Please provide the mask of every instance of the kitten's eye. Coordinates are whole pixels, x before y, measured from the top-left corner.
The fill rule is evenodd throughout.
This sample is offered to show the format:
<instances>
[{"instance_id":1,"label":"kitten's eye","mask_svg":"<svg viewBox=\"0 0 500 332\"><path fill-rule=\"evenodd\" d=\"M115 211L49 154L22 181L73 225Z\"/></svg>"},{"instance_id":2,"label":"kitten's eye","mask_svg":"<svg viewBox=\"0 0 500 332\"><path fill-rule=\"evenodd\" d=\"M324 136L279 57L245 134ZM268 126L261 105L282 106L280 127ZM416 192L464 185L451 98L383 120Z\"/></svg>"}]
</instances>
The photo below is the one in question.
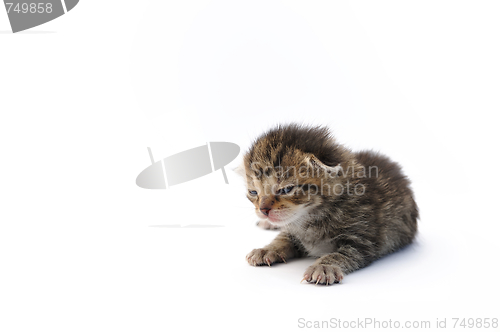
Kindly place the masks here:
<instances>
[{"instance_id":1,"label":"kitten's eye","mask_svg":"<svg viewBox=\"0 0 500 332\"><path fill-rule=\"evenodd\" d=\"M294 186L292 185L290 186L288 186L283 188L279 190L278 191L277 195L282 195L290 193L293 190Z\"/></svg>"},{"instance_id":2,"label":"kitten's eye","mask_svg":"<svg viewBox=\"0 0 500 332\"><path fill-rule=\"evenodd\" d=\"M257 195L257 191L253 190L249 190L249 194L252 196L256 196Z\"/></svg>"}]
</instances>

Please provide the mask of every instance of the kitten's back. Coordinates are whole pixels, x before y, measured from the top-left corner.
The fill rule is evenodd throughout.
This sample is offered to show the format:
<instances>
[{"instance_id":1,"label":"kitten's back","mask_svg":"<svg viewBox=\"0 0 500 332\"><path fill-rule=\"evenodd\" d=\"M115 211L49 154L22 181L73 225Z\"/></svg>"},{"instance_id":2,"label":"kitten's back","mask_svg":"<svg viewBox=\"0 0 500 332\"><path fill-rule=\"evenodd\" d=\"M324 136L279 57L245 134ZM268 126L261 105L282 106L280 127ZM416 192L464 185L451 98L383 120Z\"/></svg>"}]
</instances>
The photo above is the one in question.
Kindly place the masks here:
<instances>
[{"instance_id":1,"label":"kitten's back","mask_svg":"<svg viewBox=\"0 0 500 332\"><path fill-rule=\"evenodd\" d=\"M419 216L418 208L415 202L409 179L405 176L399 164L393 161L386 156L373 151L362 151L354 154L358 162L366 168L366 177L365 182L371 190L367 190L366 195L372 196L373 201L379 201L379 214L378 219L386 223L386 232L384 238L389 239L401 239L395 243L385 240L385 243L389 252L398 247L406 245L412 242L417 231L417 220ZM383 198L382 202L378 198ZM388 234L394 232L398 234Z\"/></svg>"}]
</instances>

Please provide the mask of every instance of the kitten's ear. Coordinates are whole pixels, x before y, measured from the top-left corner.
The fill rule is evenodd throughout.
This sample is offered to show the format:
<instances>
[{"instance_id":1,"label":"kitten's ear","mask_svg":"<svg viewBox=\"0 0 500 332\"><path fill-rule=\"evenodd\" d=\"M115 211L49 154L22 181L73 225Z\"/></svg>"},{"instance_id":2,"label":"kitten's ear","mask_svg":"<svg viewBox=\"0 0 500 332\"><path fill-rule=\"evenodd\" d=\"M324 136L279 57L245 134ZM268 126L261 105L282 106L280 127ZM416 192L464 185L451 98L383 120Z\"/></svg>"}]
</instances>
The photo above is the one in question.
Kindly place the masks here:
<instances>
[{"instance_id":1,"label":"kitten's ear","mask_svg":"<svg viewBox=\"0 0 500 332\"><path fill-rule=\"evenodd\" d=\"M332 177L336 176L342 171L342 167L340 163L336 166L332 167L325 164L313 155L309 155L306 159L309 165L315 169L319 171L323 171L327 173Z\"/></svg>"},{"instance_id":2,"label":"kitten's ear","mask_svg":"<svg viewBox=\"0 0 500 332\"><path fill-rule=\"evenodd\" d=\"M243 161L240 165L233 169L234 172L244 178L246 174L244 163Z\"/></svg>"}]
</instances>

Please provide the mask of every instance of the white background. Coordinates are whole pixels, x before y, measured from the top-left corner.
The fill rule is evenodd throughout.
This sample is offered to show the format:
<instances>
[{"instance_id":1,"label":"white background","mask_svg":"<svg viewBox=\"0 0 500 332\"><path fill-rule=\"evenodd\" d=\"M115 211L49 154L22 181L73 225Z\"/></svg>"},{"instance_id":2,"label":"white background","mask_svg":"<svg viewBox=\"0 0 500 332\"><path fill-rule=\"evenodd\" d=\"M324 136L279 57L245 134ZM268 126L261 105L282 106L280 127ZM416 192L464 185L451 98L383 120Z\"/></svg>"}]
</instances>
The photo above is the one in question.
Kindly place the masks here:
<instances>
[{"instance_id":1,"label":"white background","mask_svg":"<svg viewBox=\"0 0 500 332\"><path fill-rule=\"evenodd\" d=\"M498 121L500 81L500 5L495 1L356 1L140 1L82 1L66 16L22 33L11 34L6 13L0 9L0 331L165 331L216 330L281 331L300 330L298 320L361 319L429 321L435 329L437 319L447 319L447 329L453 328L453 318L499 318L498 277ZM146 147L151 146L156 160L210 141L231 141L246 149L257 134L281 121L329 125L340 142L354 149L377 149L402 164L412 183L421 212L420 233L415 244L346 277L343 284L325 288L298 282L312 259L297 260L271 267L249 267L244 258L250 250L267 244L277 233L256 228L252 205L246 200L242 181L230 171L241 159L241 155L227 167L230 185L226 185L220 172L162 191L140 189L134 179L150 163ZM205 228L171 227L197 224Z\"/></svg>"}]
</instances>

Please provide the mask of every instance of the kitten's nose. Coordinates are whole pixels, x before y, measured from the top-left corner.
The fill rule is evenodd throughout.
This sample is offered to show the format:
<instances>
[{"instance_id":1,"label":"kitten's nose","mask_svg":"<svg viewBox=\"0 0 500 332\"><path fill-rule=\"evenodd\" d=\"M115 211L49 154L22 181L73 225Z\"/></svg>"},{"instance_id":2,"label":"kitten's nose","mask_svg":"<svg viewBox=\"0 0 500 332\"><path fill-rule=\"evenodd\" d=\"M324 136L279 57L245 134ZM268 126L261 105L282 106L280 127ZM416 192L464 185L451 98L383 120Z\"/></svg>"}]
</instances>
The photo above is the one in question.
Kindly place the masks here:
<instances>
[{"instance_id":1,"label":"kitten's nose","mask_svg":"<svg viewBox=\"0 0 500 332\"><path fill-rule=\"evenodd\" d=\"M261 199L259 208L262 213L266 216L268 216L275 202L272 197L266 196L265 196Z\"/></svg>"},{"instance_id":2,"label":"kitten's nose","mask_svg":"<svg viewBox=\"0 0 500 332\"><path fill-rule=\"evenodd\" d=\"M271 209L269 208L260 208L260 210L264 215L268 216Z\"/></svg>"}]
</instances>

